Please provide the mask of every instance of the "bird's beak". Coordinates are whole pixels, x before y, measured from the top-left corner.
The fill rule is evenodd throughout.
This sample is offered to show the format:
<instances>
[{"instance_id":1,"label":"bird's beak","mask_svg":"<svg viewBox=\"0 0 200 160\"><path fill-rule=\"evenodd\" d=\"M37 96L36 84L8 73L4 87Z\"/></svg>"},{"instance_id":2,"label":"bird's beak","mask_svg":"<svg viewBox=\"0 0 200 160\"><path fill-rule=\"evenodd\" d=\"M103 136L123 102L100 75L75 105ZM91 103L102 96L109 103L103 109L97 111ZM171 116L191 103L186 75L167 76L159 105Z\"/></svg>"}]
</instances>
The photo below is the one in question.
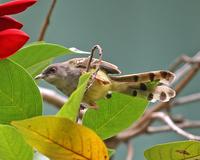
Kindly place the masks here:
<instances>
[{"instance_id":1,"label":"bird's beak","mask_svg":"<svg viewBox=\"0 0 200 160\"><path fill-rule=\"evenodd\" d=\"M46 76L45 75L41 73L41 74L38 75L33 79L37 80L42 79Z\"/></svg>"}]
</instances>

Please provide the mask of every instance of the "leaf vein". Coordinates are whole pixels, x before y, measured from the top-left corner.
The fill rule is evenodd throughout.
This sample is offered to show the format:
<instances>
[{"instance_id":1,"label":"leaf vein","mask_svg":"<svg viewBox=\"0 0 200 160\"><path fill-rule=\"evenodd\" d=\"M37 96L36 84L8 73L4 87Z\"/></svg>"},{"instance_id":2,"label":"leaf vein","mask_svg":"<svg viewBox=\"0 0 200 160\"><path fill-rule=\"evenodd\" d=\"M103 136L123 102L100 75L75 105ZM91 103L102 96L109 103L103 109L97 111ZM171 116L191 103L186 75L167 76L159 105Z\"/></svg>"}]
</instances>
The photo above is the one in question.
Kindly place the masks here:
<instances>
[{"instance_id":1,"label":"leaf vein","mask_svg":"<svg viewBox=\"0 0 200 160\"><path fill-rule=\"evenodd\" d=\"M118 112L108 120L107 119L106 123L102 124L99 128L97 128L96 132L97 131L104 127L105 126L111 121L115 118L122 112L128 107L126 106L129 106L132 102L133 101L129 101L129 103L128 103L120 110L118 111L120 112Z\"/></svg>"}]
</instances>

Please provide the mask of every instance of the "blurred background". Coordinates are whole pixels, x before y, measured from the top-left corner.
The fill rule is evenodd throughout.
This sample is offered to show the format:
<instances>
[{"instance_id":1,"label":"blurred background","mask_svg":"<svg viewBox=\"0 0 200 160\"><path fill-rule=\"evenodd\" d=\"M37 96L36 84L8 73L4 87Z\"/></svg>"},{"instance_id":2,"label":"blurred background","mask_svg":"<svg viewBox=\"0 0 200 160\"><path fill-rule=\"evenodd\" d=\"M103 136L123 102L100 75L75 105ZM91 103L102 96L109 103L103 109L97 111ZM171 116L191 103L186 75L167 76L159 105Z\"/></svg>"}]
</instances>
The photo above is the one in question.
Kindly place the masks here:
<instances>
[{"instance_id":1,"label":"blurred background","mask_svg":"<svg viewBox=\"0 0 200 160\"><path fill-rule=\"evenodd\" d=\"M75 47L88 52L94 44L100 44L104 51L103 59L109 61L119 66L123 73L134 73L148 71L152 70L167 69L169 64L173 63L176 58L183 54L192 56L200 50L200 1L198 0L120 0L69 0L58 0L45 38L45 42L57 43L69 47ZM36 41L38 37L41 26L50 6L51 0L39 0L37 4L32 7L25 12L17 15L16 18L24 23L23 30L31 36L30 42ZM144 150L155 144L179 140L183 140L183 138L171 132L151 135L145 135L138 137L132 141L134 148L135 155L134 159L139 160L144 160L143 154ZM192 119L199 119L200 107L200 103L193 103L191 104L176 108L171 112L181 114ZM199 83L200 77L200 73L190 83L180 96L198 92L200 91ZM124 160L126 155L126 147L122 143L117 150L114 160ZM52 114L56 113L56 109L52 106L45 104L44 111L45 114ZM57 61L65 61L73 56L62 57ZM200 129L190 130L193 133L200 134ZM46 87L52 87L42 82L42 85ZM6 0L0 1L5 2Z\"/></svg>"}]
</instances>

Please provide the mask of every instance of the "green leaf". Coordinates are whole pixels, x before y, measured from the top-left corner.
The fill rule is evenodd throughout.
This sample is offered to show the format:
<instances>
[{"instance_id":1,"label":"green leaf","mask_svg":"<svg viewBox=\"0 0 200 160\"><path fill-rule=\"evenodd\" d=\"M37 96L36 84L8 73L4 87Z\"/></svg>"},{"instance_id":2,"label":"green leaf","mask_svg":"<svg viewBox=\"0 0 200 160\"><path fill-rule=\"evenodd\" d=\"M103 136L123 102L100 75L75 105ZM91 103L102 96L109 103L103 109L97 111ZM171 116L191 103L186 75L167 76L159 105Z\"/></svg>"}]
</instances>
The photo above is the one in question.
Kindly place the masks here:
<instances>
[{"instance_id":1,"label":"green leaf","mask_svg":"<svg viewBox=\"0 0 200 160\"><path fill-rule=\"evenodd\" d=\"M28 70L28 71L33 77L40 73L43 69L51 63L54 58L60 56L73 53L86 53L88 52L81 51L73 48L71 49L66 48L60 45L42 42L35 42L26 46L20 50L15 54L11 57L11 59L19 64L23 67Z\"/></svg>"},{"instance_id":2,"label":"green leaf","mask_svg":"<svg viewBox=\"0 0 200 160\"><path fill-rule=\"evenodd\" d=\"M162 144L157 145L145 151L144 154L147 160L199 160L200 158L200 142L196 141L181 141L177 142L174 142L170 143Z\"/></svg>"},{"instance_id":3,"label":"green leaf","mask_svg":"<svg viewBox=\"0 0 200 160\"><path fill-rule=\"evenodd\" d=\"M23 137L20 133L17 132L15 128L7 125L0 125L0 159L3 160L32 160L33 158L33 150L25 141Z\"/></svg>"},{"instance_id":4,"label":"green leaf","mask_svg":"<svg viewBox=\"0 0 200 160\"><path fill-rule=\"evenodd\" d=\"M116 150L108 148L108 151L109 157L113 156L115 154Z\"/></svg>"},{"instance_id":5,"label":"green leaf","mask_svg":"<svg viewBox=\"0 0 200 160\"><path fill-rule=\"evenodd\" d=\"M84 74L80 77L78 86L77 88L72 94L69 98L68 100L60 110L57 114L57 116L60 116L65 117L73 121L76 121L80 106L82 100L87 86L89 80L91 75L91 73L87 73L85 74Z\"/></svg>"},{"instance_id":6,"label":"green leaf","mask_svg":"<svg viewBox=\"0 0 200 160\"><path fill-rule=\"evenodd\" d=\"M0 123L8 123L13 120L17 120L24 119L42 114L42 101L40 93L38 88L34 81L31 77L22 67L15 63L9 60L1 60L0 63L0 116Z\"/></svg>"},{"instance_id":7,"label":"green leaf","mask_svg":"<svg viewBox=\"0 0 200 160\"><path fill-rule=\"evenodd\" d=\"M147 100L141 98L128 96L128 95L117 93L112 93L112 98L105 100L101 100L97 102L99 109L97 110L92 109L88 109L84 116L83 120L83 124L88 127L94 130L102 139L106 139L111 137L122 131L127 128L142 115L148 103Z\"/></svg>"}]
</instances>

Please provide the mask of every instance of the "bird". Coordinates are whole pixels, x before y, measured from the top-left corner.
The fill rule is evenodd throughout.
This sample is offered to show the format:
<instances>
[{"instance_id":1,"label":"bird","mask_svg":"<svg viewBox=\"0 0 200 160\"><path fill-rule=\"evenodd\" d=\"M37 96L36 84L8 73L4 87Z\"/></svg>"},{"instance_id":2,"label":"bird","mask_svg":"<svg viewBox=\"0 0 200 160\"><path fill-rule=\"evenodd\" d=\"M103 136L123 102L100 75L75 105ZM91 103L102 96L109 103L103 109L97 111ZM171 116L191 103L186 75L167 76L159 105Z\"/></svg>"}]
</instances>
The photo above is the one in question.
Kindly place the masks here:
<instances>
[{"instance_id":1,"label":"bird","mask_svg":"<svg viewBox=\"0 0 200 160\"><path fill-rule=\"evenodd\" d=\"M169 84L172 83L175 78L175 74L167 70L160 70L140 73L124 75L121 75L121 72L117 66L111 63L102 60L101 63L99 59L92 58L89 67L89 72L95 73L92 80L90 80L90 84L85 93L82 102L87 105L88 108L98 108L96 101L103 98L111 98L113 92L117 92L135 97L140 97L144 98L149 101L153 102L157 101L166 102L168 101L176 95L175 91L169 87ZM64 62L52 64L45 68L40 74L35 77L35 79L42 79L49 83L53 85L64 94L69 97L76 89L79 81L80 76L86 73L89 61L89 57L82 57L80 58L73 58Z\"/></svg>"}]
</instances>

